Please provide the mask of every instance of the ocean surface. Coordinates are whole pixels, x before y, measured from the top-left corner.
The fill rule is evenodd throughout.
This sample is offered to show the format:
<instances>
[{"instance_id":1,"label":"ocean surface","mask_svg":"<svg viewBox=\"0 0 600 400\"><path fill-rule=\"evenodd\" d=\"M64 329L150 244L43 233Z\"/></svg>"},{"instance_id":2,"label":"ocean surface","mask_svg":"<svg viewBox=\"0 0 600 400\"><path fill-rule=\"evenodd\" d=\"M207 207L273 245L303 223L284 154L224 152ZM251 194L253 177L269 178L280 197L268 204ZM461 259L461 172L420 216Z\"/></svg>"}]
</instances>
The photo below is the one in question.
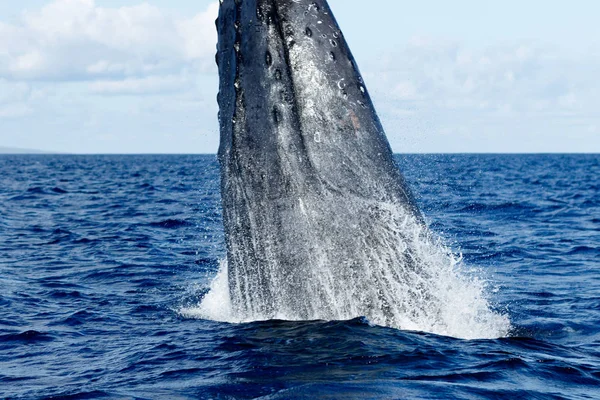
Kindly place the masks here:
<instances>
[{"instance_id":1,"label":"ocean surface","mask_svg":"<svg viewBox=\"0 0 600 400\"><path fill-rule=\"evenodd\" d=\"M600 399L600 155L404 155L397 158L432 230L460 258L463 271L484 282L490 307L510 320L510 333L497 338L468 340L418 331L407 331L377 326L361 316L347 321L261 321L237 324L190 317L180 311L197 306L208 292L225 256L221 219L218 165L215 156L92 156L0 155L0 399L253 399Z\"/></svg>"}]
</instances>

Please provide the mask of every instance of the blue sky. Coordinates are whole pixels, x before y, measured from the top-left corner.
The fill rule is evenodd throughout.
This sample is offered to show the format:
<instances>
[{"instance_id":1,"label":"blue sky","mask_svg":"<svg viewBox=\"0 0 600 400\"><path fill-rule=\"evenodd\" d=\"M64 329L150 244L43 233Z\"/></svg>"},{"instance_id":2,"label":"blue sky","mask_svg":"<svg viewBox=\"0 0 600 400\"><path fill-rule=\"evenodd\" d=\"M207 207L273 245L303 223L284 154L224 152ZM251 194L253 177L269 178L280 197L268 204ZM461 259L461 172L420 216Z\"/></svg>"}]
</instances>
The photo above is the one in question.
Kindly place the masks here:
<instances>
[{"instance_id":1,"label":"blue sky","mask_svg":"<svg viewBox=\"0 0 600 400\"><path fill-rule=\"evenodd\" d=\"M362 71L395 152L600 152L600 24L600 2L592 0L564 1L519 1L489 2L458 0L452 2L383 0L368 2L356 0L329 0ZM32 0L0 3L0 146L80 153L213 153L217 150L218 136L216 95L218 79L214 59L215 35L213 22L219 5L214 1L57 0Z\"/></svg>"}]
</instances>

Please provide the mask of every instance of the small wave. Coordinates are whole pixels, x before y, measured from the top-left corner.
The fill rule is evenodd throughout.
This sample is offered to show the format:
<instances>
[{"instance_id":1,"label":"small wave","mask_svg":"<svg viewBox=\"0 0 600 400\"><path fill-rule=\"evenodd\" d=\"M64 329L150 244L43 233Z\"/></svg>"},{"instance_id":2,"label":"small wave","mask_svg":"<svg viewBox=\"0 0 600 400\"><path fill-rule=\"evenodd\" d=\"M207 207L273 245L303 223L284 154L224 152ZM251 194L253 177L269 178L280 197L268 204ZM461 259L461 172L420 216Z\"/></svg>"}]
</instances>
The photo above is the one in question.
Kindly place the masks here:
<instances>
[{"instance_id":1,"label":"small wave","mask_svg":"<svg viewBox=\"0 0 600 400\"><path fill-rule=\"evenodd\" d=\"M139 184L139 188L144 189L147 191L151 192L156 190L156 188L152 185L148 183L144 183L140 185Z\"/></svg>"},{"instance_id":2,"label":"small wave","mask_svg":"<svg viewBox=\"0 0 600 400\"><path fill-rule=\"evenodd\" d=\"M164 283L160 281L160 280L148 278L143 278L139 279L136 279L131 282L137 286L135 287L142 288L152 288L157 287Z\"/></svg>"},{"instance_id":3,"label":"small wave","mask_svg":"<svg viewBox=\"0 0 600 400\"><path fill-rule=\"evenodd\" d=\"M52 280L48 279L41 283L41 286L47 288L51 289L55 289L65 291L69 290L73 291L77 291L82 289L83 287L77 284L73 283L65 282L58 280Z\"/></svg>"},{"instance_id":4,"label":"small wave","mask_svg":"<svg viewBox=\"0 0 600 400\"><path fill-rule=\"evenodd\" d=\"M78 299L83 297L81 293L78 291L69 291L57 290L51 292L50 295L52 298L61 299Z\"/></svg>"},{"instance_id":5,"label":"small wave","mask_svg":"<svg viewBox=\"0 0 600 400\"><path fill-rule=\"evenodd\" d=\"M48 398L54 399L73 400L103 399L124 398L129 398L127 397L121 396L98 390L89 391L85 391L69 390L71 391L62 392Z\"/></svg>"},{"instance_id":6,"label":"small wave","mask_svg":"<svg viewBox=\"0 0 600 400\"><path fill-rule=\"evenodd\" d=\"M0 384L1 382L10 383L16 383L31 380L36 379L32 377L22 377L16 376L18 377L12 376L4 376L0 375Z\"/></svg>"},{"instance_id":7,"label":"small wave","mask_svg":"<svg viewBox=\"0 0 600 400\"><path fill-rule=\"evenodd\" d=\"M28 195L17 195L13 196L8 199L10 201L18 201L35 200L39 198L35 195L30 194Z\"/></svg>"},{"instance_id":8,"label":"small wave","mask_svg":"<svg viewBox=\"0 0 600 400\"><path fill-rule=\"evenodd\" d=\"M85 310L81 310L72 314L63 320L61 324L69 326L77 326L82 325L89 321L89 320L94 318L93 314Z\"/></svg>"},{"instance_id":9,"label":"small wave","mask_svg":"<svg viewBox=\"0 0 600 400\"><path fill-rule=\"evenodd\" d=\"M74 244L89 244L101 242L99 240L95 239L90 239L85 237L73 241Z\"/></svg>"},{"instance_id":10,"label":"small wave","mask_svg":"<svg viewBox=\"0 0 600 400\"><path fill-rule=\"evenodd\" d=\"M493 371L478 371L474 372L453 373L434 375L422 375L412 376L407 379L418 381L436 381L458 383L483 382L492 381L498 379L499 372Z\"/></svg>"},{"instance_id":11,"label":"small wave","mask_svg":"<svg viewBox=\"0 0 600 400\"><path fill-rule=\"evenodd\" d=\"M471 212L475 211L480 212L487 212L491 211L504 212L522 212L531 210L533 207L533 205L526 203L522 203L507 202L503 203L496 204L484 203L473 203L466 206L458 211L467 211Z\"/></svg>"},{"instance_id":12,"label":"small wave","mask_svg":"<svg viewBox=\"0 0 600 400\"><path fill-rule=\"evenodd\" d=\"M46 194L45 190L41 187L30 187L32 188L28 188L26 192L32 194Z\"/></svg>"},{"instance_id":13,"label":"small wave","mask_svg":"<svg viewBox=\"0 0 600 400\"><path fill-rule=\"evenodd\" d=\"M520 357L513 356L507 358L486 363L478 366L477 369L488 369L490 368L502 371L511 370L524 369L528 369L529 367L528 363Z\"/></svg>"},{"instance_id":14,"label":"small wave","mask_svg":"<svg viewBox=\"0 0 600 400\"><path fill-rule=\"evenodd\" d=\"M184 220L174 219L169 219L161 221L148 224L153 227L161 228L166 229L175 229L185 227L193 225L192 224Z\"/></svg>"},{"instance_id":15,"label":"small wave","mask_svg":"<svg viewBox=\"0 0 600 400\"><path fill-rule=\"evenodd\" d=\"M544 291L540 291L542 292L534 292L530 295L541 298L547 298L545 299L556 297L556 295L550 292Z\"/></svg>"},{"instance_id":16,"label":"small wave","mask_svg":"<svg viewBox=\"0 0 600 400\"><path fill-rule=\"evenodd\" d=\"M600 253L600 249L595 247L585 246L577 246L573 248L566 254L569 255L595 255Z\"/></svg>"},{"instance_id":17,"label":"small wave","mask_svg":"<svg viewBox=\"0 0 600 400\"><path fill-rule=\"evenodd\" d=\"M74 234L72 232L65 230L61 229L57 229L52 232L52 235L53 239L48 242L46 242L47 245L51 245L58 244L71 241L73 238Z\"/></svg>"},{"instance_id":18,"label":"small wave","mask_svg":"<svg viewBox=\"0 0 600 400\"><path fill-rule=\"evenodd\" d=\"M0 342L17 342L30 343L45 342L52 341L53 337L49 334L44 332L40 332L35 330L30 330L19 333L13 334L8 334L0 336Z\"/></svg>"},{"instance_id":19,"label":"small wave","mask_svg":"<svg viewBox=\"0 0 600 400\"><path fill-rule=\"evenodd\" d=\"M157 201L158 204L174 204L178 203L178 201L174 199L169 198L165 198Z\"/></svg>"},{"instance_id":20,"label":"small wave","mask_svg":"<svg viewBox=\"0 0 600 400\"><path fill-rule=\"evenodd\" d=\"M203 371L203 368L188 368L184 369L178 369L166 371L161 373L160 376L163 378L176 379L176 378L189 376L189 374L191 374L198 373Z\"/></svg>"},{"instance_id":21,"label":"small wave","mask_svg":"<svg viewBox=\"0 0 600 400\"><path fill-rule=\"evenodd\" d=\"M148 313L149 314L153 314L157 312L162 310L162 308L154 305L140 305L135 307L132 311L133 313L140 314L144 314Z\"/></svg>"}]
</instances>

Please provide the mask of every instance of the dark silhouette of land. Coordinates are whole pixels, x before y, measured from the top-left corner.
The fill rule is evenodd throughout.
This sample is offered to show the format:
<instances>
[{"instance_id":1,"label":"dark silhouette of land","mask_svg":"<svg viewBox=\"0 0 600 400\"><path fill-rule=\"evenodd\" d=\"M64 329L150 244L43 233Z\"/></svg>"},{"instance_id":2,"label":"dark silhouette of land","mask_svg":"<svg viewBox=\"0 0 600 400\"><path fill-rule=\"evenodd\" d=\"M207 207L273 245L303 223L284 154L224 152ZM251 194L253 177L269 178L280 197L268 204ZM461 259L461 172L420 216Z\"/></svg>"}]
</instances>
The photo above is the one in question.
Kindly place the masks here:
<instances>
[{"instance_id":1,"label":"dark silhouette of land","mask_svg":"<svg viewBox=\"0 0 600 400\"><path fill-rule=\"evenodd\" d=\"M7 147L0 146L0 154L43 154L48 152L46 152L37 150Z\"/></svg>"}]
</instances>

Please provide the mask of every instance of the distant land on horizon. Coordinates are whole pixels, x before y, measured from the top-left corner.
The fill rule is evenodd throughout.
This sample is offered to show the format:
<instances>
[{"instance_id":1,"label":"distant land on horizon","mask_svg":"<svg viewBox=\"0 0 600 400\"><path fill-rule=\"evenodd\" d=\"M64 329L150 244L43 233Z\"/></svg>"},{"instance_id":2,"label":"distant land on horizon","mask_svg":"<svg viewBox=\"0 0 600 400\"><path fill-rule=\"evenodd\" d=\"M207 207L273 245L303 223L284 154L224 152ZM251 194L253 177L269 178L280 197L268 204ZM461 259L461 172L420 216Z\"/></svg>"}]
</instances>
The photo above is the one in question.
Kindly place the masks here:
<instances>
[{"instance_id":1,"label":"distant land on horizon","mask_svg":"<svg viewBox=\"0 0 600 400\"><path fill-rule=\"evenodd\" d=\"M48 154L51 152L42 151L38 150L30 149L17 148L0 146L0 154Z\"/></svg>"}]
</instances>

